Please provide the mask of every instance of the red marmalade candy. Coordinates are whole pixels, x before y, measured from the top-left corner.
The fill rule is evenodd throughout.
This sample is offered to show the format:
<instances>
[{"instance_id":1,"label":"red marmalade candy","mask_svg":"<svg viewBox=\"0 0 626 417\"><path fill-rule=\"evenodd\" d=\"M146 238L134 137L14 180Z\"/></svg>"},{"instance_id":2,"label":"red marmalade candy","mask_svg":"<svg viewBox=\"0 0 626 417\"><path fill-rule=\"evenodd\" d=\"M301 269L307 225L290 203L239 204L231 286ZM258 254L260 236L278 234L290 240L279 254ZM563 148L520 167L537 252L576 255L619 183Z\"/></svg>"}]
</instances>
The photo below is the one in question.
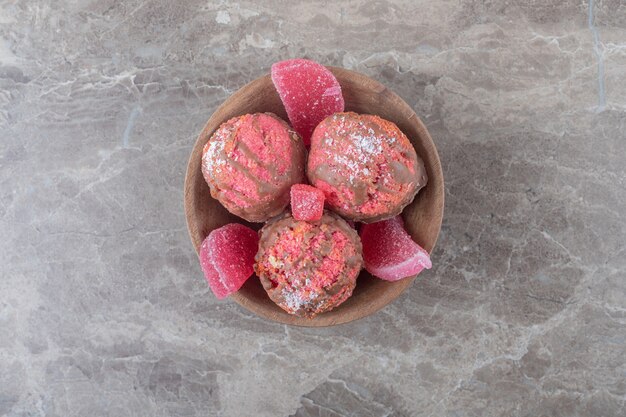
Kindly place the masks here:
<instances>
[{"instance_id":1,"label":"red marmalade candy","mask_svg":"<svg viewBox=\"0 0 626 417\"><path fill-rule=\"evenodd\" d=\"M290 196L291 194L291 209L294 220L313 221L320 220L322 216L324 207L324 193L320 190L312 186L304 184L296 184L291 187Z\"/></svg>"},{"instance_id":2,"label":"red marmalade candy","mask_svg":"<svg viewBox=\"0 0 626 417\"><path fill-rule=\"evenodd\" d=\"M344 110L344 101L339 83L332 73L324 66L313 61L302 59L291 59L273 64L271 68L271 78L285 107L290 122L293 127L303 138L305 146L309 145L312 132L321 121L330 115Z\"/></svg>"},{"instance_id":3,"label":"red marmalade candy","mask_svg":"<svg viewBox=\"0 0 626 417\"><path fill-rule=\"evenodd\" d=\"M232 223L214 230L206 237L201 246L200 253L200 261L202 269L211 289L217 298L221 299L239 290L254 271L254 258L258 249L258 233L242 224Z\"/></svg>"},{"instance_id":4,"label":"red marmalade candy","mask_svg":"<svg viewBox=\"0 0 626 417\"><path fill-rule=\"evenodd\" d=\"M363 247L363 257L366 270L376 277L389 281L395 281L419 274L424 268L430 269L432 264L428 253L416 243L404 229L403 222L399 215L388 220L370 224L365 224L361 226L360 234Z\"/></svg>"}]
</instances>

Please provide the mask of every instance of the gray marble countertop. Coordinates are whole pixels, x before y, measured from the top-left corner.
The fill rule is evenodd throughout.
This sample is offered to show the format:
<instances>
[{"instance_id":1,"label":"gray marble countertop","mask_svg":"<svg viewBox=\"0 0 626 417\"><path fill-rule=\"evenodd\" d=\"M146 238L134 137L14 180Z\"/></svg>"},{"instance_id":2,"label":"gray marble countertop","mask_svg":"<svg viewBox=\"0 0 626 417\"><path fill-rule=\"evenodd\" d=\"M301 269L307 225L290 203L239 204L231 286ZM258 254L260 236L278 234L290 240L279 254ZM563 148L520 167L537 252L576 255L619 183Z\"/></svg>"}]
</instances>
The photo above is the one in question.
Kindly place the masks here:
<instances>
[{"instance_id":1,"label":"gray marble countertop","mask_svg":"<svg viewBox=\"0 0 626 417\"><path fill-rule=\"evenodd\" d=\"M422 0L280 1L132 0L0 1L0 416L622 416L626 414L626 4L624 0L528 1ZM212 111L233 91L269 70L272 61L301 56L363 72L397 91L423 119L438 146L446 180L446 213L432 268L395 302L373 316L347 325L321 329L294 328L262 320L230 301L218 302L208 290L187 234L182 205L183 175L193 142Z\"/></svg>"}]
</instances>

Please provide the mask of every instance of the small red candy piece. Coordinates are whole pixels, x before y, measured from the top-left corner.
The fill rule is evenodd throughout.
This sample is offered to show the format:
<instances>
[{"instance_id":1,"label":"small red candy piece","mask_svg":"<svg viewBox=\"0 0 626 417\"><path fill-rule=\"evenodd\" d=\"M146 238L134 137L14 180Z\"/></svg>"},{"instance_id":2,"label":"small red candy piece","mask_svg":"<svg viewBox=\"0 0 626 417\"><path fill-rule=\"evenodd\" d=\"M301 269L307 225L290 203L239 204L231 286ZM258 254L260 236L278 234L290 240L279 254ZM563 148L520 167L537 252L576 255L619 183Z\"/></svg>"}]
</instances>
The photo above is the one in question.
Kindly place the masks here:
<instances>
[{"instance_id":1,"label":"small red candy piece","mask_svg":"<svg viewBox=\"0 0 626 417\"><path fill-rule=\"evenodd\" d=\"M200 253L200 261L202 269L211 289L217 298L221 299L239 290L247 279L253 274L254 258L258 250L258 233L242 224L232 223L214 230L206 237L201 246Z\"/></svg>"},{"instance_id":2,"label":"small red candy piece","mask_svg":"<svg viewBox=\"0 0 626 417\"><path fill-rule=\"evenodd\" d=\"M291 197L291 209L294 220L311 221L315 221L320 220L323 214L324 202L324 192L312 186L304 184L297 184L292 185L290 193Z\"/></svg>"},{"instance_id":3,"label":"small red candy piece","mask_svg":"<svg viewBox=\"0 0 626 417\"><path fill-rule=\"evenodd\" d=\"M326 67L313 61L302 59L291 59L273 64L271 68L271 78L286 109L289 120L293 127L303 138L305 146L309 146L311 134L317 125L325 118L335 113L344 111L344 100L339 83L332 73Z\"/></svg>"},{"instance_id":4,"label":"small red candy piece","mask_svg":"<svg viewBox=\"0 0 626 417\"><path fill-rule=\"evenodd\" d=\"M424 268L430 269L432 265L428 252L415 243L404 228L403 221L399 215L391 219L375 223L362 225L360 231L363 248L363 257L366 270L377 277L389 281L395 281L419 274Z\"/></svg>"}]
</instances>

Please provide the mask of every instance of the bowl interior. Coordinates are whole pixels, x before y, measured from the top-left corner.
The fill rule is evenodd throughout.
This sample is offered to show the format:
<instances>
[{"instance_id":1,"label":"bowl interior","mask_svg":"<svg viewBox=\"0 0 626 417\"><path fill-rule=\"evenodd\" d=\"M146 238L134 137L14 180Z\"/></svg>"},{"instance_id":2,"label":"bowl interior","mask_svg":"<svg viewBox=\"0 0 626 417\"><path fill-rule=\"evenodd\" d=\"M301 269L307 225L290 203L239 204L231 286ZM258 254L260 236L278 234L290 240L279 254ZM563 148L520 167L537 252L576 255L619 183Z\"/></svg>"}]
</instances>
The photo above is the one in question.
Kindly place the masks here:
<instances>
[{"instance_id":1,"label":"bowl interior","mask_svg":"<svg viewBox=\"0 0 626 417\"><path fill-rule=\"evenodd\" d=\"M428 184L418 194L413 202L403 211L405 226L415 241L431 253L434 247L441 227L444 203L444 188L442 171L436 148L426 128L410 107L398 96L376 81L364 75L341 68L329 67L341 85L347 111L374 114L396 123L412 142L418 154L424 161L428 176ZM213 199L201 173L202 150L211 135L221 123L233 117L248 113L263 112L273 112L287 121L286 112L268 74L251 82L230 96L214 113L197 139L190 157L186 174L184 196L185 210L189 233L194 246L197 252L203 240L212 230L232 222L239 222L259 230L262 224L251 224L231 214L217 201ZM250 278L241 290L231 296L239 304L262 317L291 325L310 326L328 326L347 322L367 316L377 311L395 299L413 282L414 278L408 278L393 283L374 278L364 270L360 274L354 294L338 308L310 319L302 318L287 314L270 300L256 276Z\"/></svg>"}]
</instances>

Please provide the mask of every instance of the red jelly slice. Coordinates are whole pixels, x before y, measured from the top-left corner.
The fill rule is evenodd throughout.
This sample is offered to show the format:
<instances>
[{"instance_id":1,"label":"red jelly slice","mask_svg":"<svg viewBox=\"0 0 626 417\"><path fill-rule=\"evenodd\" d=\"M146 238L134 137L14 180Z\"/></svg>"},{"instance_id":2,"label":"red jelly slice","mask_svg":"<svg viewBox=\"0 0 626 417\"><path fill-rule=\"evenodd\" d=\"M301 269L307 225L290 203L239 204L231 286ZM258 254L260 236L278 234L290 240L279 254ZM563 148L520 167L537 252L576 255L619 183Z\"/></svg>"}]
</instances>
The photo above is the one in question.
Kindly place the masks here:
<instances>
[{"instance_id":1,"label":"red jelly slice","mask_svg":"<svg viewBox=\"0 0 626 417\"><path fill-rule=\"evenodd\" d=\"M344 110L344 101L339 83L332 73L324 66L313 61L302 59L291 59L273 64L271 68L271 78L285 107L289 119L293 127L303 138L305 145L309 147L311 134L317 125L328 116Z\"/></svg>"},{"instance_id":2,"label":"red jelly slice","mask_svg":"<svg viewBox=\"0 0 626 417\"><path fill-rule=\"evenodd\" d=\"M258 249L258 233L242 224L233 223L214 230L206 237L201 246L200 253L200 261L202 269L211 289L217 298L221 299L239 290L247 279L253 274L254 258Z\"/></svg>"},{"instance_id":3,"label":"red jelly slice","mask_svg":"<svg viewBox=\"0 0 626 417\"><path fill-rule=\"evenodd\" d=\"M296 184L291 187L290 196L291 194L291 207L293 218L297 220L310 221L320 220L323 214L324 202L324 192L312 186L304 184Z\"/></svg>"},{"instance_id":4,"label":"red jelly slice","mask_svg":"<svg viewBox=\"0 0 626 417\"><path fill-rule=\"evenodd\" d=\"M362 225L360 231L363 248L363 257L366 270L377 277L389 281L394 281L419 274L424 268L430 269L432 264L428 253L415 242L405 230L400 215L391 219L375 223Z\"/></svg>"}]
</instances>

